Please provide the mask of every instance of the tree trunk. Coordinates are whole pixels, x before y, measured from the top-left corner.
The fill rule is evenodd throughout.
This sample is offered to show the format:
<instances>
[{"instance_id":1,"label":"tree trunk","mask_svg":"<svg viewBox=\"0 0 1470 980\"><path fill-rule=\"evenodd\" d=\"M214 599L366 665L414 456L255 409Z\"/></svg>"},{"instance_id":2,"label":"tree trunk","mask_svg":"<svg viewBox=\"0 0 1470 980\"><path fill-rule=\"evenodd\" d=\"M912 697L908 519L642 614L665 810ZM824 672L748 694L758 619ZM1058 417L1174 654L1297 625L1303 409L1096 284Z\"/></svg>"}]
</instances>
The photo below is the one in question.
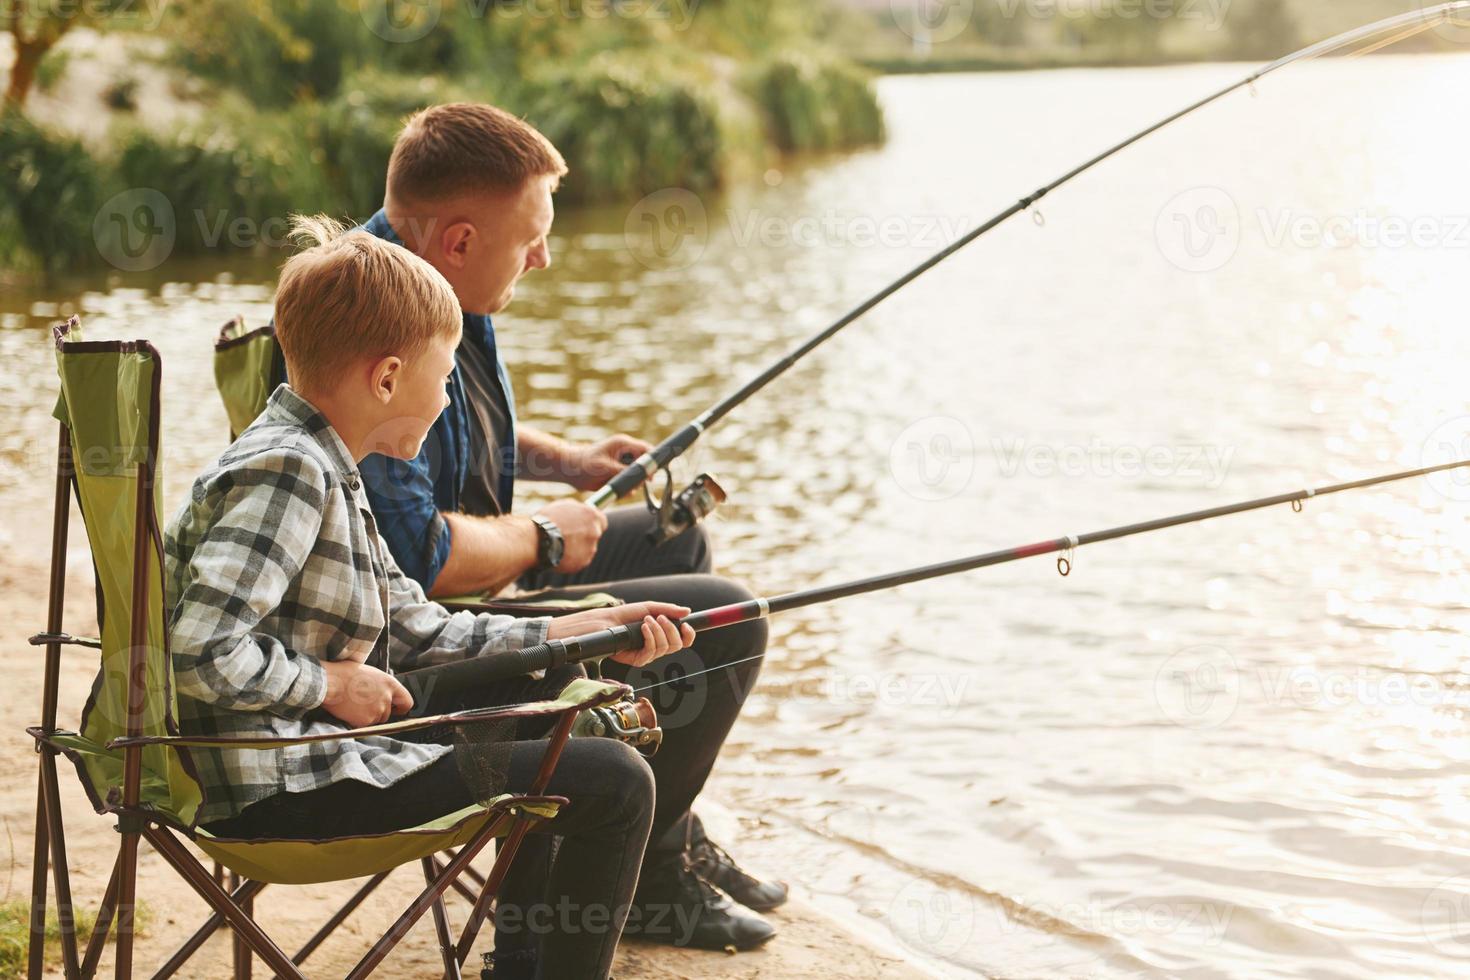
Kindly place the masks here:
<instances>
[{"instance_id":1,"label":"tree trunk","mask_svg":"<svg viewBox=\"0 0 1470 980\"><path fill-rule=\"evenodd\" d=\"M17 42L15 56L10 75L9 84L5 94L5 107L10 108L21 109L34 82L39 64L49 46L33 42Z\"/></svg>"}]
</instances>

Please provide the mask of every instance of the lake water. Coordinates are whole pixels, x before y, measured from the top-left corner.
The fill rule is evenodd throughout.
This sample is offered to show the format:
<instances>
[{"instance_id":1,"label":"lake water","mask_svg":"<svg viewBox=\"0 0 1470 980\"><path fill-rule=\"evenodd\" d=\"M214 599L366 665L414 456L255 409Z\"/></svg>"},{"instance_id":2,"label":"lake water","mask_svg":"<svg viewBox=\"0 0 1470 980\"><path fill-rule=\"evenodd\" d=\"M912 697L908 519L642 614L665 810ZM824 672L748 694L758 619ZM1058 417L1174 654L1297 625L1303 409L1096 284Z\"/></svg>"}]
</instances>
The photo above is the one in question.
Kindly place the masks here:
<instances>
[{"instance_id":1,"label":"lake water","mask_svg":"<svg viewBox=\"0 0 1470 980\"><path fill-rule=\"evenodd\" d=\"M963 976L1455 976L1470 967L1470 750L1465 707L1470 698L1470 482L1449 478L1412 481L1079 550L1065 579L1046 557L791 613L774 621L772 655L710 787L746 828L734 847L940 974ZM1138 145L1043 202L1044 224L1021 216L970 247L846 331L709 433L679 473L717 472L733 497L714 523L721 568L768 594L1249 497L1418 465L1468 449L1466 287L1470 280L1470 133L1452 95L1470 87L1470 56L1330 61L1289 70ZM671 189L636 207L561 215L551 270L530 277L499 325L526 418L578 439L616 428L659 438L924 254L1123 135L1245 71L1238 65L889 79L879 83L892 134L883 149L795 166L701 201ZM230 315L267 318L275 260L216 257L13 292L3 299L0 462L7 547L44 546L53 437L50 321L78 310L93 337L149 336L164 352L168 507L225 438L207 361L213 332Z\"/></svg>"}]
</instances>

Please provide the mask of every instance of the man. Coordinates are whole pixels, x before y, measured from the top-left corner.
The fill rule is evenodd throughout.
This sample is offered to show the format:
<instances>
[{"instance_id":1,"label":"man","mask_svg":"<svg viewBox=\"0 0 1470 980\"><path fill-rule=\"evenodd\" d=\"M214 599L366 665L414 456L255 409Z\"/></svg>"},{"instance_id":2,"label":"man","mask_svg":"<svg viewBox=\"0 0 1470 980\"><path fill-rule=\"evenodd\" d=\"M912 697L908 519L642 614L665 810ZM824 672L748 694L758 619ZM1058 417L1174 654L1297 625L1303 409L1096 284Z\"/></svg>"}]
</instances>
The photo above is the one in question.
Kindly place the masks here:
<instances>
[{"instance_id":1,"label":"man","mask_svg":"<svg viewBox=\"0 0 1470 980\"><path fill-rule=\"evenodd\" d=\"M616 509L609 515L573 499L555 501L528 517L511 512L515 478L554 480L581 490L596 489L623 468L622 457L646 451L648 444L624 434L581 446L518 423L513 395L489 316L507 307L522 274L549 266L548 237L553 217L552 194L567 166L550 142L523 121L488 105L456 104L433 107L414 116L400 133L390 161L384 207L365 224L365 230L413 250L445 275L464 309L464 332L447 390L450 403L417 456L406 462L371 456L361 467L374 513L398 563L434 597L497 593L515 583L551 588L569 599L603 591L628 601L663 601L700 609L751 598L745 587L712 575L709 540L699 528L656 550L644 540L652 520L644 507ZM769 910L786 900L785 885L759 881L740 870L725 851L709 841L690 810L759 671L766 640L765 624L757 622L706 633L689 649L642 670L605 662L604 675L640 687L677 680L653 693L676 696L676 711L664 713L665 741L652 763L658 795L647 855L643 864L633 922L665 921L671 908L693 928L677 931L644 929L645 938L710 948L755 948L775 935L767 921L736 909L712 884L752 909ZM545 875L544 857L519 862L507 889L532 889Z\"/></svg>"}]
</instances>

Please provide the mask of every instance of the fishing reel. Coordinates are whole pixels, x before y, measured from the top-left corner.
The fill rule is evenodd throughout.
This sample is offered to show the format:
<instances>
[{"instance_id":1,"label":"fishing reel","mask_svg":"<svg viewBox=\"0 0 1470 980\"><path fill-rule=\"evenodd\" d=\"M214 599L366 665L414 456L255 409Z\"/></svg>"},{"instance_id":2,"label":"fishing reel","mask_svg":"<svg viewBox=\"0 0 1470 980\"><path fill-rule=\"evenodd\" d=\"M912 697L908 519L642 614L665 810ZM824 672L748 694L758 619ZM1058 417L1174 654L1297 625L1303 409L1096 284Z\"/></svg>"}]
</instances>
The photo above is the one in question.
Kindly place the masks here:
<instances>
[{"instance_id":1,"label":"fishing reel","mask_svg":"<svg viewBox=\"0 0 1470 980\"><path fill-rule=\"evenodd\" d=\"M655 518L654 527L648 532L647 539L655 548L677 537L699 523L727 499L726 493L709 473L702 473L678 494L674 495L672 474L664 469L665 484L660 502L656 504L645 482L644 493L646 505Z\"/></svg>"},{"instance_id":2,"label":"fishing reel","mask_svg":"<svg viewBox=\"0 0 1470 980\"><path fill-rule=\"evenodd\" d=\"M585 709L578 716L571 731L572 737L609 737L629 744L647 758L655 755L662 741L663 733L658 724L655 708L645 696L635 699L627 695L622 700L606 705Z\"/></svg>"}]
</instances>

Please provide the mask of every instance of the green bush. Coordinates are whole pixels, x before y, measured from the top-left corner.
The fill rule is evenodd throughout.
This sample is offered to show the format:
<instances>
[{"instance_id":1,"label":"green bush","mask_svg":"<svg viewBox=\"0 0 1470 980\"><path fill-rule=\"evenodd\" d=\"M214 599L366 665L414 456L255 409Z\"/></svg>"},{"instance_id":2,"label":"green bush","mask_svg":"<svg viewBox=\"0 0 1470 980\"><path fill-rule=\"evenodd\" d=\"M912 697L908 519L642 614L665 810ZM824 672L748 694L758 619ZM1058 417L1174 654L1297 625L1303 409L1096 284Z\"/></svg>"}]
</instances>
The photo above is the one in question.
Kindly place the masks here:
<instances>
[{"instance_id":1,"label":"green bush","mask_svg":"<svg viewBox=\"0 0 1470 980\"><path fill-rule=\"evenodd\" d=\"M96 255L93 240L93 222L101 200L102 170L78 140L48 132L15 111L0 112L0 208L0 265L14 269L38 268L46 272L55 270Z\"/></svg>"},{"instance_id":2,"label":"green bush","mask_svg":"<svg viewBox=\"0 0 1470 980\"><path fill-rule=\"evenodd\" d=\"M572 202L599 201L634 198L660 188L676 186L696 191L719 185L722 175L722 144L715 104L692 79L650 72L648 64L601 57L584 69L563 71L538 78L522 95L524 115L560 149L570 166L561 197Z\"/></svg>"},{"instance_id":3,"label":"green bush","mask_svg":"<svg viewBox=\"0 0 1470 980\"><path fill-rule=\"evenodd\" d=\"M130 129L118 138L117 179L125 188L155 188L169 198L177 228L174 250L187 253L218 249L246 249L283 244L288 215L298 212L343 212L342 202L327 184L319 142L320 122L316 108L306 103L283 113L254 114L247 111L223 111L209 125L161 136L140 128Z\"/></svg>"},{"instance_id":4,"label":"green bush","mask_svg":"<svg viewBox=\"0 0 1470 980\"><path fill-rule=\"evenodd\" d=\"M882 114L868 76L850 65L798 53L787 53L777 56L757 69L751 83L752 92L766 114L772 142L786 152L848 148L879 143L885 137Z\"/></svg>"},{"instance_id":5,"label":"green bush","mask_svg":"<svg viewBox=\"0 0 1470 980\"><path fill-rule=\"evenodd\" d=\"M30 898L0 901L0 980L25 977L30 936ZM55 964L61 957L61 930L56 911L53 906L47 910L46 935L46 962ZM89 936L96 922L96 911L77 908L75 912L74 924L83 941ZM145 935L152 918L151 907L139 902L134 914L134 935ZM109 943L116 940L116 922L109 934Z\"/></svg>"}]
</instances>

